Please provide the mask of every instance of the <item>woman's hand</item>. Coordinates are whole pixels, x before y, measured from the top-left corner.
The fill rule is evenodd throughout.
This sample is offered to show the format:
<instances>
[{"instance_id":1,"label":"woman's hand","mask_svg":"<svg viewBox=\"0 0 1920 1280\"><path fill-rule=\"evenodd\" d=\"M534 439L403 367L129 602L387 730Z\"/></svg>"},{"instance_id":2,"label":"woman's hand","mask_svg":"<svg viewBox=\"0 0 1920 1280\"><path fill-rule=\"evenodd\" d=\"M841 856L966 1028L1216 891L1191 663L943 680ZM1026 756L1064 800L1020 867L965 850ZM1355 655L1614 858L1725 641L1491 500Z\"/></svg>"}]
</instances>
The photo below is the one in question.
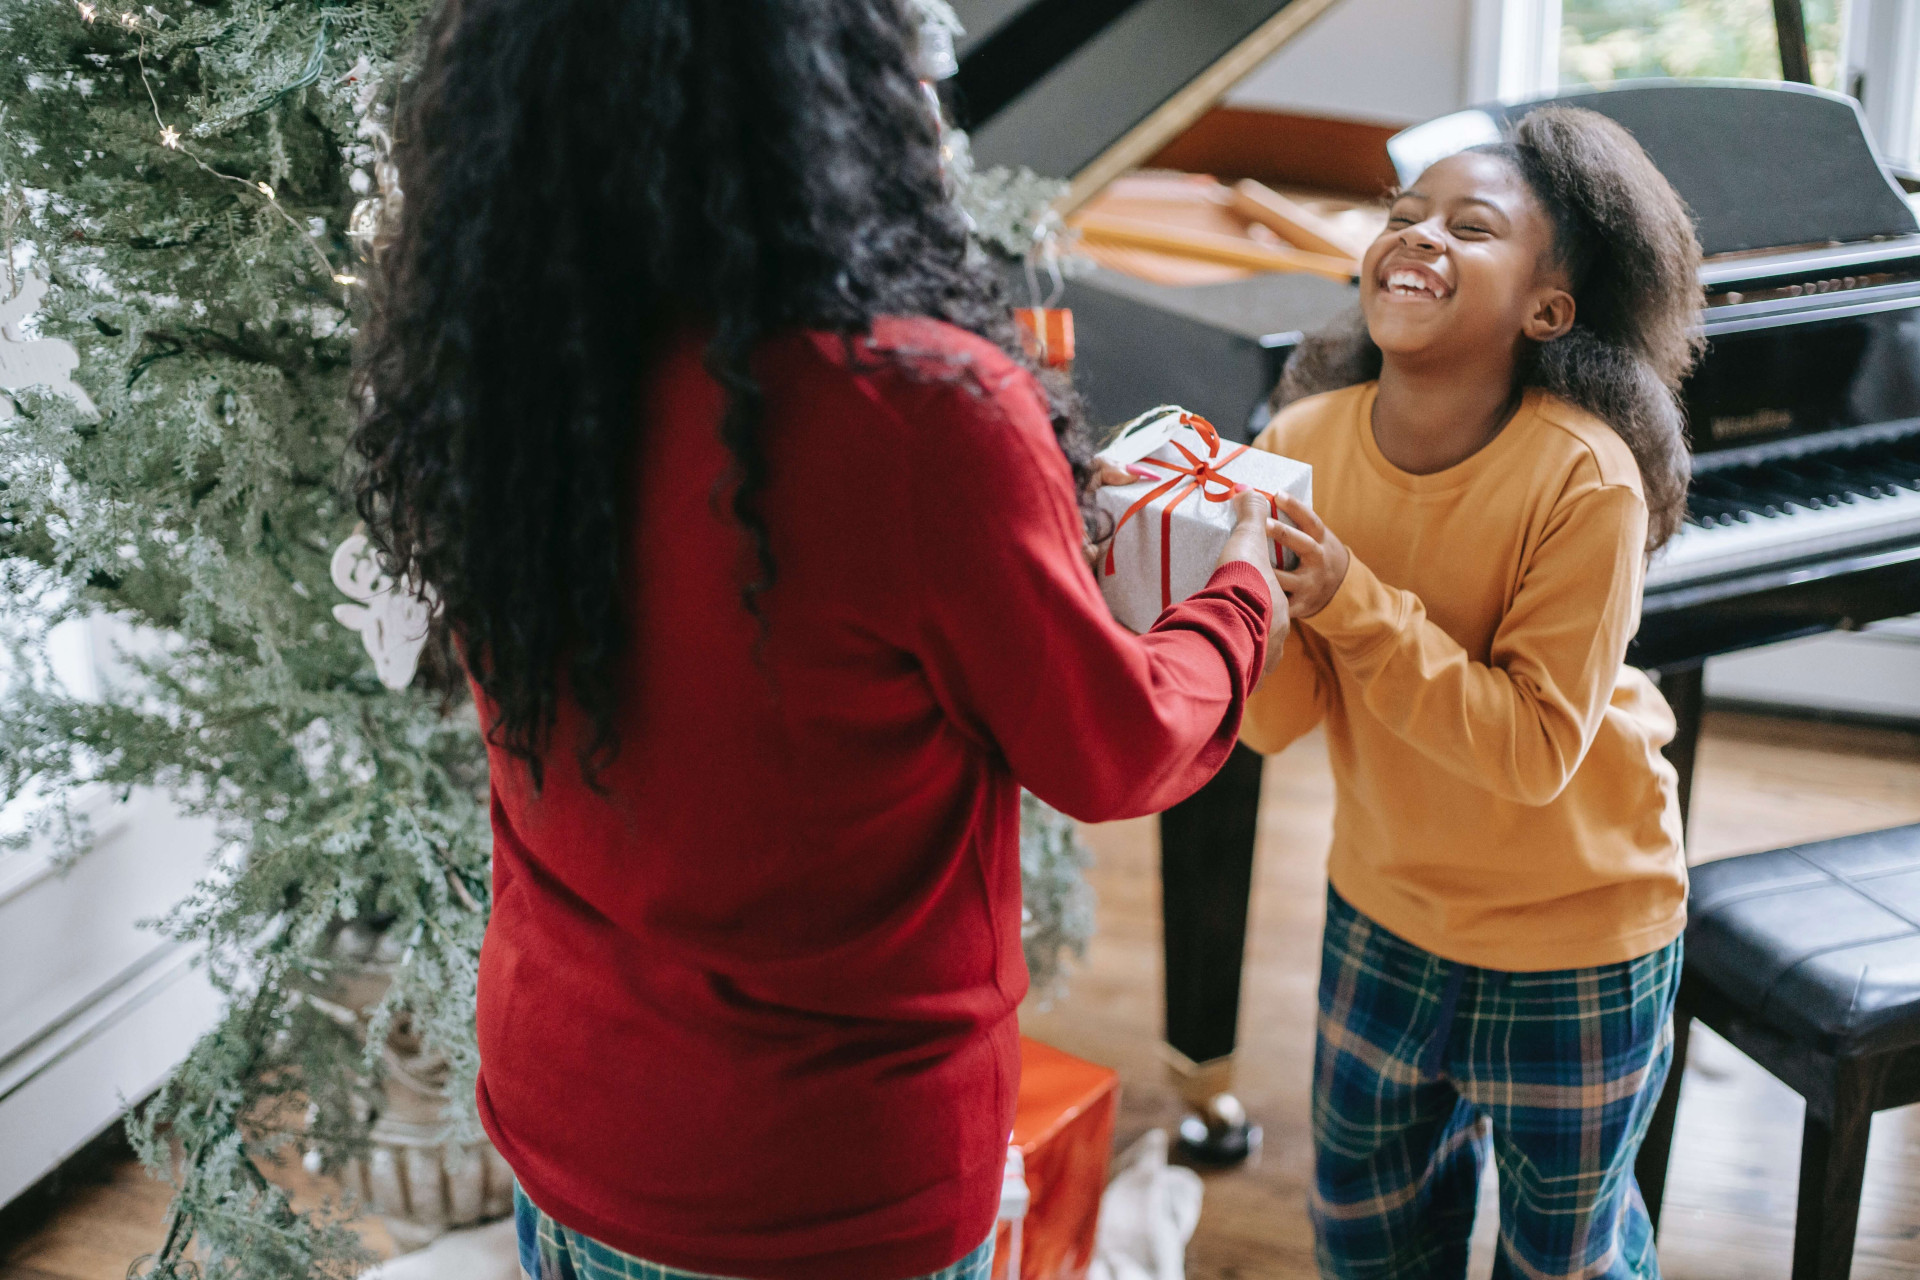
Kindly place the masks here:
<instances>
[{"instance_id":1,"label":"woman's hand","mask_svg":"<svg viewBox=\"0 0 1920 1280\"><path fill-rule=\"evenodd\" d=\"M1108 486L1123 486L1136 483L1144 477L1097 455L1093 460L1093 472L1088 484L1089 492ZM1106 549L1106 540L1096 542L1090 539L1084 543L1083 550L1089 564L1098 567Z\"/></svg>"},{"instance_id":2,"label":"woman's hand","mask_svg":"<svg viewBox=\"0 0 1920 1280\"><path fill-rule=\"evenodd\" d=\"M1264 673L1271 670L1281 656L1290 624L1289 600L1274 572L1272 545L1287 527L1269 516L1270 507L1260 494L1246 491L1234 499L1235 524L1224 545L1215 568L1237 560L1256 568L1266 582L1273 605ZM1110 486L1137 483L1144 476L1096 456L1090 488ZM1089 562L1097 566L1106 544L1089 542L1085 547Z\"/></svg>"},{"instance_id":3,"label":"woman's hand","mask_svg":"<svg viewBox=\"0 0 1920 1280\"><path fill-rule=\"evenodd\" d=\"M1281 572L1276 576L1289 597L1291 616L1308 619L1321 611L1337 592L1347 573L1351 554L1341 541L1307 505L1284 493L1277 496L1278 507L1299 527L1280 525L1279 539L1285 548L1295 553L1299 562L1294 570Z\"/></svg>"},{"instance_id":4,"label":"woman's hand","mask_svg":"<svg viewBox=\"0 0 1920 1280\"><path fill-rule=\"evenodd\" d=\"M1272 566L1274 541L1284 532L1291 532L1281 522L1270 518L1268 502L1262 494L1249 491L1236 496L1233 503L1236 522L1225 543L1216 568L1238 560L1255 568L1266 582L1273 605L1263 675L1278 663L1290 625L1290 605Z\"/></svg>"}]
</instances>

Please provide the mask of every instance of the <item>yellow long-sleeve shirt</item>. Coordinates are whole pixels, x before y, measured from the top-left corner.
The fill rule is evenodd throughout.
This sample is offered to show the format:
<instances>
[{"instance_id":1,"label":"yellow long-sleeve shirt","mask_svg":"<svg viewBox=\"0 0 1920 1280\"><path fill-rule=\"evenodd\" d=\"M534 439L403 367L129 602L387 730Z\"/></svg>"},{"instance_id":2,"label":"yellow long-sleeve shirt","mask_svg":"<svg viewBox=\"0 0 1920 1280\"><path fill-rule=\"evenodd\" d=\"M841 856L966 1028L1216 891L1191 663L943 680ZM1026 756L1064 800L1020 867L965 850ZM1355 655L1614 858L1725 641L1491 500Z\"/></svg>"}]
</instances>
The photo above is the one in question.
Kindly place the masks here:
<instances>
[{"instance_id":1,"label":"yellow long-sleeve shirt","mask_svg":"<svg viewBox=\"0 0 1920 1280\"><path fill-rule=\"evenodd\" d=\"M1353 553L1344 583L1320 614L1297 622L1282 661L1247 704L1241 739L1259 751L1276 753L1324 719L1338 795L1329 876L1344 899L1392 932L1446 959L1514 972L1583 967L1632 959L1669 943L1684 927L1686 882L1674 772L1659 750L1674 734L1673 715L1646 676L1622 663L1639 618L1647 515L1637 467L1625 443L1601 421L1550 395L1531 390L1503 432L1465 462L1429 476L1403 472L1381 454L1370 426L1376 383L1302 400L1281 413L1255 443L1314 466L1315 509Z\"/></svg>"}]
</instances>

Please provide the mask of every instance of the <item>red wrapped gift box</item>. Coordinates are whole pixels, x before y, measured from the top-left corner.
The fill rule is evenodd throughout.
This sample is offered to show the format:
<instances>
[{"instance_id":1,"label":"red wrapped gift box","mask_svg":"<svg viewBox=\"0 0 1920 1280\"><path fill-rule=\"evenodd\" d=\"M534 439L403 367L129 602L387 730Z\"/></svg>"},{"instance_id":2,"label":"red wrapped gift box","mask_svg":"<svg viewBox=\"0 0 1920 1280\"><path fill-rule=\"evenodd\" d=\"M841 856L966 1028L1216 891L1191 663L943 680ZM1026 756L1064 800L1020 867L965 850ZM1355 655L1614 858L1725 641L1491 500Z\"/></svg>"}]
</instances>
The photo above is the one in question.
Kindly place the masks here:
<instances>
[{"instance_id":1,"label":"red wrapped gift box","mask_svg":"<svg viewBox=\"0 0 1920 1280\"><path fill-rule=\"evenodd\" d=\"M1022 1070L1012 1142L1023 1153L1031 1203L1022 1228L1020 1280L1082 1280L1091 1264L1101 1196L1106 1186L1119 1096L1118 1073L1084 1061L1025 1036L1021 1041ZM999 1229L993 1275L996 1280L1005 1280L1010 1227L1003 1222Z\"/></svg>"}]
</instances>

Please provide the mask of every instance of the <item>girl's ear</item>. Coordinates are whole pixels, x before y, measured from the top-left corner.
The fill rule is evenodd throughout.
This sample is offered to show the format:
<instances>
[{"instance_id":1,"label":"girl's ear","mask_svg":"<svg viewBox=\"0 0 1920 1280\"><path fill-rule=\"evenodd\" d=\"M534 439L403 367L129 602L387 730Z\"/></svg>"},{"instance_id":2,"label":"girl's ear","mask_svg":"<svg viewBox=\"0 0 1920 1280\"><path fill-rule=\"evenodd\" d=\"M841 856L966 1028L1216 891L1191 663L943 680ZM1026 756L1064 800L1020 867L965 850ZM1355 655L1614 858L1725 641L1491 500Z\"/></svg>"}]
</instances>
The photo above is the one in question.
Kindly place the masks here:
<instances>
[{"instance_id":1,"label":"girl's ear","mask_svg":"<svg viewBox=\"0 0 1920 1280\"><path fill-rule=\"evenodd\" d=\"M1523 324L1523 335L1534 342L1545 343L1562 337L1571 329L1575 320L1575 300L1569 291L1559 288L1549 288L1536 298L1533 310Z\"/></svg>"}]
</instances>

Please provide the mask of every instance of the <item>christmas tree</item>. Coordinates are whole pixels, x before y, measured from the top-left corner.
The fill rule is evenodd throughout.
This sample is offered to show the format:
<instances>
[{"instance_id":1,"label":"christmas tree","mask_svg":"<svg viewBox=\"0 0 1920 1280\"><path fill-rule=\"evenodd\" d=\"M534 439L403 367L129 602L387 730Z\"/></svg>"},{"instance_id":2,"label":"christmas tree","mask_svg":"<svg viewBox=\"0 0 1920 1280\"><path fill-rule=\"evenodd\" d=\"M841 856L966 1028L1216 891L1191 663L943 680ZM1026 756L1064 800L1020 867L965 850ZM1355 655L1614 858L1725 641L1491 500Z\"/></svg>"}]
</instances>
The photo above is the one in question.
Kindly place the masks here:
<instances>
[{"instance_id":1,"label":"christmas tree","mask_svg":"<svg viewBox=\"0 0 1920 1280\"><path fill-rule=\"evenodd\" d=\"M142 1276L294 1277L348 1275L364 1260L340 1205L298 1212L262 1170L275 1155L295 1152L336 1173L364 1158L395 1041L442 1070L450 1142L479 1140L471 1109L475 964L489 901L486 764L473 714L440 680L387 688L357 634L337 622L330 558L355 528L343 448L354 416L347 392L358 279L384 204L396 198L386 127L425 0L172 0L138 7L99 0L11 0L0 14L0 305L46 286L31 335L71 343L89 405L52 389L16 389L0 426L0 620L12 655L0 708L0 800L35 799L31 838L54 839L76 857L87 843L75 793L157 786L218 823L225 849L165 927L199 943L227 1010L133 1127L144 1157L175 1184L170 1230ZM1031 801L1022 858L1029 880L1029 957L1043 981L1091 925L1072 827ZM45 632L62 618L112 617L125 640L99 697L74 697L44 661Z\"/></svg>"},{"instance_id":2,"label":"christmas tree","mask_svg":"<svg viewBox=\"0 0 1920 1280\"><path fill-rule=\"evenodd\" d=\"M452 714L439 693L384 688L357 636L334 620L329 557L355 524L343 473L358 223L369 226L382 190L384 94L423 0L288 4L259 0L130 8L70 0L13 0L0 20L0 177L12 223L9 293L32 272L47 283L38 334L71 342L96 413L52 393L25 391L0 431L6 609L18 656L0 722L0 786L9 797L36 785L48 798L41 825L80 849L86 836L65 810L78 786L160 786L217 821L229 850L167 926L200 942L228 1010L143 1116L146 1155L178 1180L172 1230L148 1274L185 1275L196 1238L214 1275L258 1277L345 1273L357 1259L350 1232L326 1213L296 1214L260 1170L261 1157L297 1140L337 1168L358 1153L377 1098L377 1054L397 1013L450 1064L460 1098L475 1066L469 1017L488 892L485 760L471 715ZM129 627L122 667L98 701L75 700L34 660L33 631L66 615L108 613ZM328 996L340 983L339 932L351 922L402 941L370 1031Z\"/></svg>"}]
</instances>

